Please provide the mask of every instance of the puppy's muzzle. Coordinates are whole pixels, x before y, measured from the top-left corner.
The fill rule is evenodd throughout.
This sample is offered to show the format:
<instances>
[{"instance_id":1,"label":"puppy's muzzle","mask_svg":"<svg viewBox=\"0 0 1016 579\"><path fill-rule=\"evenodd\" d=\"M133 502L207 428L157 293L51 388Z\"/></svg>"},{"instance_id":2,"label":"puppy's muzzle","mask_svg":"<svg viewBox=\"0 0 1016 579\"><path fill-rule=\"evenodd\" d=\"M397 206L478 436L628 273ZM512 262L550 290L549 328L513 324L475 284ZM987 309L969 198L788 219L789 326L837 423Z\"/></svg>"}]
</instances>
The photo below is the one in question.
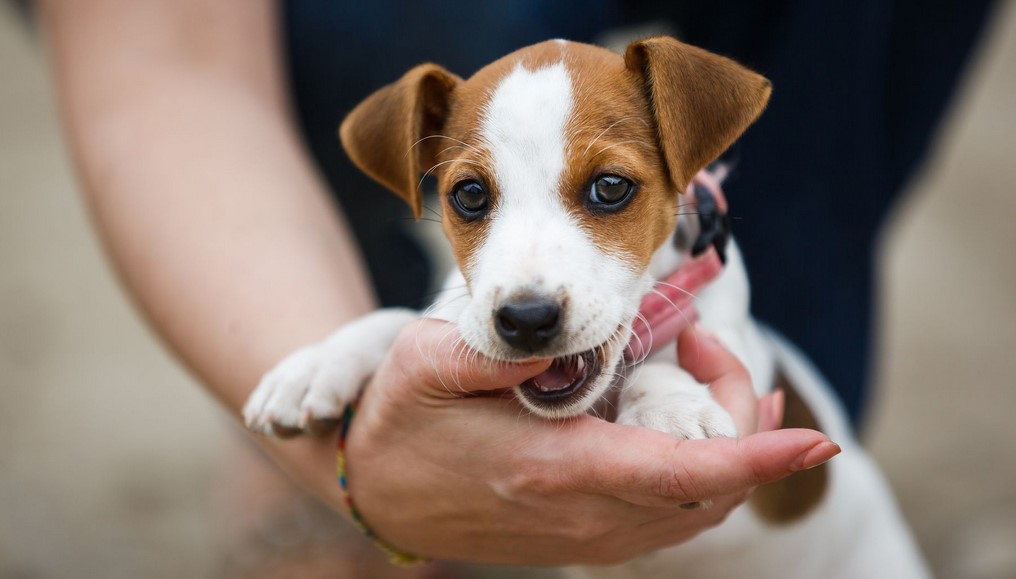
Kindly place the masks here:
<instances>
[{"instance_id":1,"label":"puppy's muzzle","mask_svg":"<svg viewBox=\"0 0 1016 579\"><path fill-rule=\"evenodd\" d=\"M536 353L546 348L561 331L563 320L563 312L561 307L556 301L542 297L527 296L510 300L499 308L494 315L494 324L497 334L509 345L521 351L529 353Z\"/></svg>"}]
</instances>

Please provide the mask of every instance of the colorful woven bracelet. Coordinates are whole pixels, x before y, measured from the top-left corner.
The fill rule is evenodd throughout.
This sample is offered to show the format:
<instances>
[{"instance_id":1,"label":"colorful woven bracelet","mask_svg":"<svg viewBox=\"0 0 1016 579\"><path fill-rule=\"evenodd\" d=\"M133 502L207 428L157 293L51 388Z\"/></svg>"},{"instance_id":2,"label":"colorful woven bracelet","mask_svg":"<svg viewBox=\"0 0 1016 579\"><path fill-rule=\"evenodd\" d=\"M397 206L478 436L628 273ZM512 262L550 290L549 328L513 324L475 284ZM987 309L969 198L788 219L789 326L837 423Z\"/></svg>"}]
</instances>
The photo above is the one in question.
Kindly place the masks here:
<instances>
[{"instance_id":1,"label":"colorful woven bracelet","mask_svg":"<svg viewBox=\"0 0 1016 579\"><path fill-rule=\"evenodd\" d=\"M400 566L413 566L428 562L428 559L403 552L389 544L375 534L366 524L361 514L354 505L348 486L346 471L345 445L349 428L358 405L358 400L346 407L341 423L336 456L338 482L342 491L344 502L356 527L380 549L386 553L390 563Z\"/></svg>"}]
</instances>

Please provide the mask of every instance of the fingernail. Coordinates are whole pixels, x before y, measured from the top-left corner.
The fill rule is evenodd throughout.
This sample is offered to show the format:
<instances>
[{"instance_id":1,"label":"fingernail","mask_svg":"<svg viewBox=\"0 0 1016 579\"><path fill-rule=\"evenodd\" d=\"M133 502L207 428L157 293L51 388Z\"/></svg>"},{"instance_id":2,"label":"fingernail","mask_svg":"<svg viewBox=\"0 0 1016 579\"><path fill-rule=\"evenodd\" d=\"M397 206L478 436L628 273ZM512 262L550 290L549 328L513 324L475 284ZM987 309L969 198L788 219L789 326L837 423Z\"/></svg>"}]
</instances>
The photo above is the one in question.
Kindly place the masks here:
<instances>
[{"instance_id":1,"label":"fingernail","mask_svg":"<svg viewBox=\"0 0 1016 579\"><path fill-rule=\"evenodd\" d=\"M827 440L817 444L797 457L797 458L791 466L791 471L797 471L810 469L826 462L841 452L841 448L834 442Z\"/></svg>"}]
</instances>

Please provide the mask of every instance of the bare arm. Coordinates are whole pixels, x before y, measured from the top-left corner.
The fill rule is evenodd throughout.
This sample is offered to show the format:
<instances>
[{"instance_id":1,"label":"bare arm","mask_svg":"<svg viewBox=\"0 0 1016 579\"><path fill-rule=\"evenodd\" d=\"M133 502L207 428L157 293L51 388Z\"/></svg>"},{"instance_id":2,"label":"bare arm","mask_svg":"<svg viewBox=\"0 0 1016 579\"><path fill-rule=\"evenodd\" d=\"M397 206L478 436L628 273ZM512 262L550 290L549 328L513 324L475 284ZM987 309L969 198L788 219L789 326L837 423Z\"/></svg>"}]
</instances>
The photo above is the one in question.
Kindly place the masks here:
<instances>
[{"instance_id":1,"label":"bare arm","mask_svg":"<svg viewBox=\"0 0 1016 579\"><path fill-rule=\"evenodd\" d=\"M164 340L234 415L263 372L295 348L315 340L374 305L350 236L327 200L327 194L309 164L291 125L280 69L275 5L267 0L51 0L43 3L42 15L70 146L94 220L123 282ZM311 487L335 501L330 442L303 440L283 445L267 442L274 454Z\"/></svg>"}]
</instances>

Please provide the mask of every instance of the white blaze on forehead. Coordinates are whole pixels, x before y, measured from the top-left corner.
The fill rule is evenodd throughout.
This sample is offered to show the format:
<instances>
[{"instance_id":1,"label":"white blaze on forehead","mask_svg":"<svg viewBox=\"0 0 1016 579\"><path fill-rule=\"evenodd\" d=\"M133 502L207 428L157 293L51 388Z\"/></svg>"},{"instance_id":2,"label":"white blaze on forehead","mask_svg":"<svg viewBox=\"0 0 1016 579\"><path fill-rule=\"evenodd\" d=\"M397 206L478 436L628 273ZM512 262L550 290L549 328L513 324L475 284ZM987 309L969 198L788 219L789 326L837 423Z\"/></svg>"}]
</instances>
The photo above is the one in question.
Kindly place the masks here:
<instances>
[{"instance_id":1,"label":"white blaze on forehead","mask_svg":"<svg viewBox=\"0 0 1016 579\"><path fill-rule=\"evenodd\" d=\"M565 258L590 263L582 257L592 249L590 241L569 213L560 195L561 178L565 163L566 129L572 108L572 89L570 76L562 62L534 70L527 70L521 63L499 83L484 111L480 132L490 153L493 184L499 194L491 215L489 232L481 250L472 256L475 288L505 297L526 287L533 290L552 290L566 281L554 279L561 272L553 260Z\"/></svg>"},{"instance_id":2,"label":"white blaze on forehead","mask_svg":"<svg viewBox=\"0 0 1016 579\"><path fill-rule=\"evenodd\" d=\"M482 126L482 133L491 152L497 185L502 193L502 201L513 205L517 202L525 204L555 202L550 198L556 194L565 160L565 129L572 110L572 90L570 77L563 62L532 71L526 69L520 64L499 84L486 108Z\"/></svg>"}]
</instances>

